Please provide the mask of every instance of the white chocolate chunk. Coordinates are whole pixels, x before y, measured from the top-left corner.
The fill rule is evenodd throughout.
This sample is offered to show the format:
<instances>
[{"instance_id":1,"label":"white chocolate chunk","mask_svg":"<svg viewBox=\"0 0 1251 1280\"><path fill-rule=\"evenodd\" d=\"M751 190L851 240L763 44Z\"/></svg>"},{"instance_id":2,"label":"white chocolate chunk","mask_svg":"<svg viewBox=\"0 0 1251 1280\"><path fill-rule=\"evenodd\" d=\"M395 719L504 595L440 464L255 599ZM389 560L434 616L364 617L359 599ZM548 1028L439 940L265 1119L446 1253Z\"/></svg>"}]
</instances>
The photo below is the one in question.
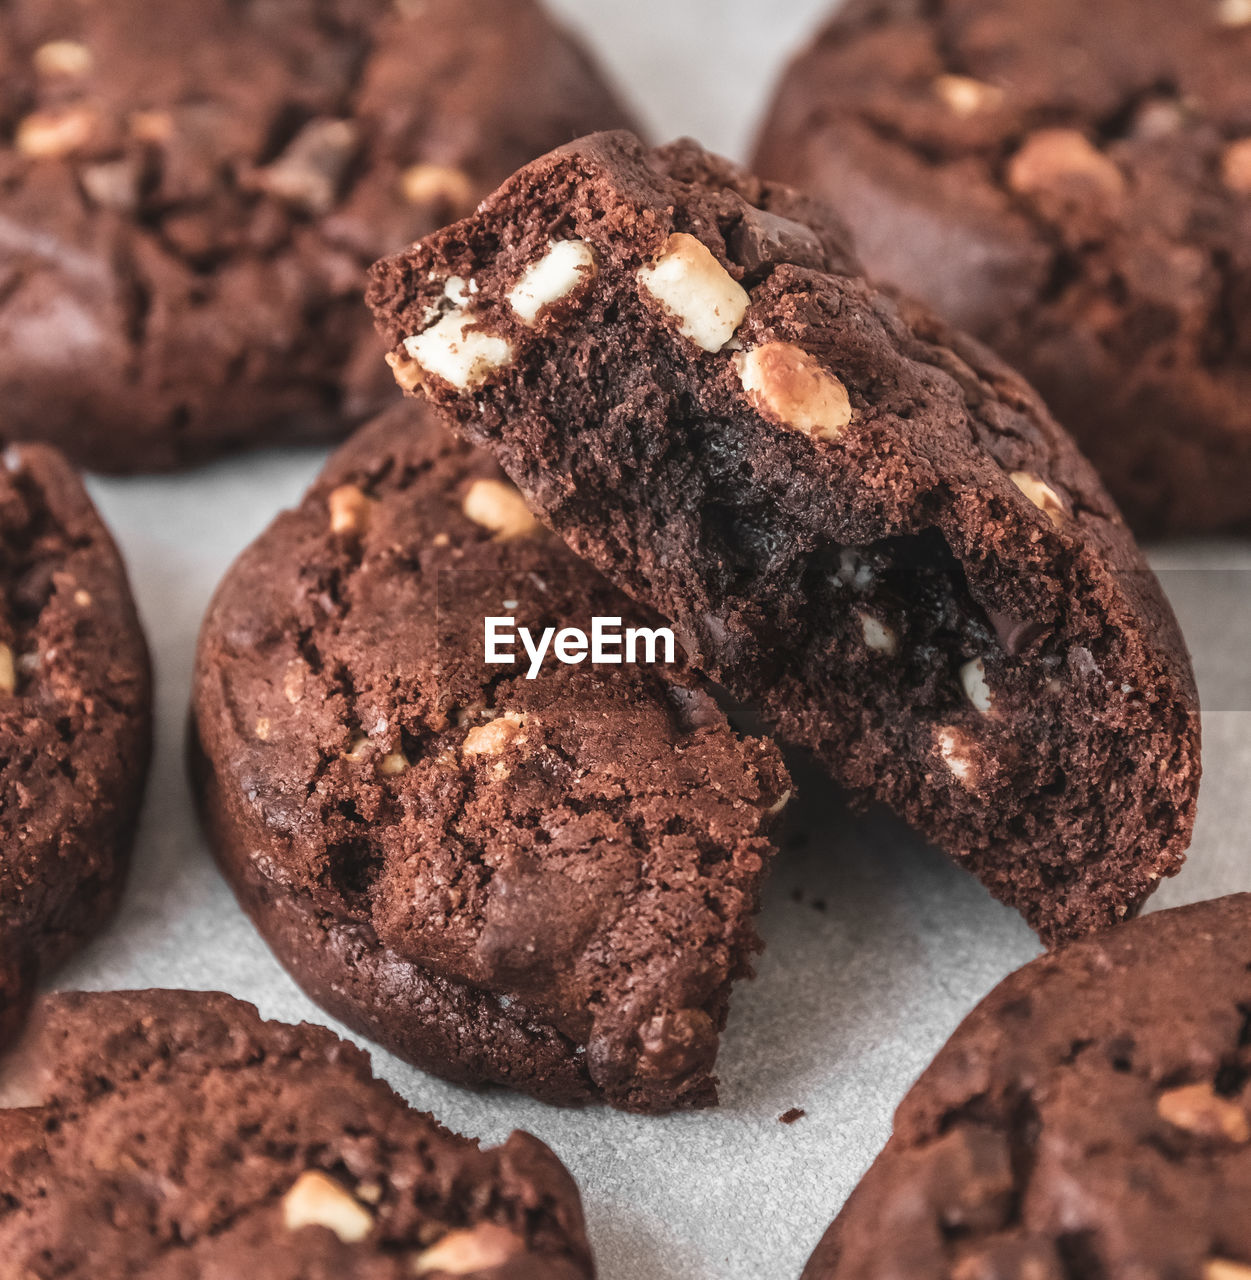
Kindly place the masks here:
<instances>
[{"instance_id":1,"label":"white chocolate chunk","mask_svg":"<svg viewBox=\"0 0 1251 1280\"><path fill-rule=\"evenodd\" d=\"M869 649L890 655L896 654L898 645L897 638L893 630L871 614L864 611L859 612L865 646Z\"/></svg>"},{"instance_id":2,"label":"white chocolate chunk","mask_svg":"<svg viewBox=\"0 0 1251 1280\"><path fill-rule=\"evenodd\" d=\"M733 358L744 390L755 406L785 426L821 440L836 440L852 420L853 413L846 386L811 355L793 344L779 342L764 344Z\"/></svg>"},{"instance_id":3,"label":"white chocolate chunk","mask_svg":"<svg viewBox=\"0 0 1251 1280\"><path fill-rule=\"evenodd\" d=\"M597 269L595 254L591 246L579 238L562 241L552 241L546 254L528 267L507 295L507 300L524 324L533 325L544 308L574 292L581 284L592 279Z\"/></svg>"},{"instance_id":4,"label":"white chocolate chunk","mask_svg":"<svg viewBox=\"0 0 1251 1280\"><path fill-rule=\"evenodd\" d=\"M638 269L637 277L642 288L660 303L677 320L679 332L705 351L719 352L733 337L750 303L750 297L699 239L686 233L676 233L670 236L656 262Z\"/></svg>"},{"instance_id":5,"label":"white chocolate chunk","mask_svg":"<svg viewBox=\"0 0 1251 1280\"><path fill-rule=\"evenodd\" d=\"M294 1231L313 1225L325 1227L332 1231L345 1243L359 1242L367 1237L373 1226L373 1216L332 1178L317 1170L310 1170L301 1174L282 1200L283 1221L287 1230Z\"/></svg>"},{"instance_id":6,"label":"white chocolate chunk","mask_svg":"<svg viewBox=\"0 0 1251 1280\"><path fill-rule=\"evenodd\" d=\"M976 710L985 715L990 713L993 705L993 696L986 679L984 661L979 658L965 663L960 669L960 679L966 697Z\"/></svg>"},{"instance_id":7,"label":"white chocolate chunk","mask_svg":"<svg viewBox=\"0 0 1251 1280\"><path fill-rule=\"evenodd\" d=\"M511 363L514 354L511 344L505 339L476 328L476 319L464 309L458 309L449 313L423 332L405 339L403 345L407 354L427 372L441 379L458 390L467 391L482 385L492 372Z\"/></svg>"}]
</instances>

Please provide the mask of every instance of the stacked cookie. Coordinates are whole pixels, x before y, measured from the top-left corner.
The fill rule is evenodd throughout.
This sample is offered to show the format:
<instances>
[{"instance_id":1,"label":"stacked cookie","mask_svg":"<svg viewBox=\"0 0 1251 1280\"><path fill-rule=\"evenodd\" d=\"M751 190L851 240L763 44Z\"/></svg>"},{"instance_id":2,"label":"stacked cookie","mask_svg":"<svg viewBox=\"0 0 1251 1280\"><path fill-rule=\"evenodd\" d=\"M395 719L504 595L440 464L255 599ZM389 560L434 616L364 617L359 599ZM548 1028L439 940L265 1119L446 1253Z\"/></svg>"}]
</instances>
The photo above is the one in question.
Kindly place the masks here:
<instances>
[{"instance_id":1,"label":"stacked cookie","mask_svg":"<svg viewBox=\"0 0 1251 1280\"><path fill-rule=\"evenodd\" d=\"M420 1066L460 1081L504 1083L556 1102L601 1100L649 1113L715 1102L714 1058L733 980L748 973L758 942L752 923L772 849L766 835L790 790L776 747L737 734L690 667L551 665L530 679L525 660L494 667L483 662L483 618L512 614L537 633L609 616L655 622L544 531L497 468L416 409L402 404L356 435L333 459L298 509L282 515L242 557L220 587L201 632L193 710L193 756L202 812L223 870L263 935L309 993L337 1016Z\"/></svg>"}]
</instances>

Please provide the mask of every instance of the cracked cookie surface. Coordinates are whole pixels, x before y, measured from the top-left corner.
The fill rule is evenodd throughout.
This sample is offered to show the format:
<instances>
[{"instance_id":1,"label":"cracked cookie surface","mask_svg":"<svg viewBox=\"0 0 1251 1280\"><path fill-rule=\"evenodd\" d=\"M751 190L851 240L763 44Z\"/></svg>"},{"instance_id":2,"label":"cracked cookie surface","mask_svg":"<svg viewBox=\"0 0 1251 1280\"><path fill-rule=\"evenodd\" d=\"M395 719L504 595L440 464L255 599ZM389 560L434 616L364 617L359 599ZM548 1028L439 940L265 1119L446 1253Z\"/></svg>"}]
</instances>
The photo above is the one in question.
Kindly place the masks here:
<instances>
[{"instance_id":1,"label":"cracked cookie surface","mask_svg":"<svg viewBox=\"0 0 1251 1280\"><path fill-rule=\"evenodd\" d=\"M1008 1276L1044 1280L1091 1280L1135 1276L1247 1280L1251 1267L1251 986L1251 895L1243 894L1160 912L1039 959L1006 979L964 1021L908 1094L896 1112L893 1135L809 1261L803 1280L868 1280L905 1275L914 1280L990 1280Z\"/></svg>"},{"instance_id":2,"label":"cracked cookie surface","mask_svg":"<svg viewBox=\"0 0 1251 1280\"><path fill-rule=\"evenodd\" d=\"M0 10L0 377L6 437L57 443L81 464L107 471L159 470L253 445L338 437L394 397L360 297L365 266L379 254L461 215L520 163L590 128L622 123L626 117L581 50L529 0L143 0L10 0Z\"/></svg>"},{"instance_id":3,"label":"cracked cookie surface","mask_svg":"<svg viewBox=\"0 0 1251 1280\"><path fill-rule=\"evenodd\" d=\"M20 1013L24 997L37 976L83 943L110 915L121 891L148 766L151 736L151 693L148 654L119 554L77 477L59 454L44 446L11 447L0 458L0 1038Z\"/></svg>"},{"instance_id":4,"label":"cracked cookie surface","mask_svg":"<svg viewBox=\"0 0 1251 1280\"><path fill-rule=\"evenodd\" d=\"M762 173L825 197L848 220L869 273L930 303L954 324L983 339L1025 374L1086 451L1136 531L1151 535L1251 528L1251 77L1251 8L1239 0L1056 0L1032 7L995 0L851 0L785 74L759 141L755 164Z\"/></svg>"},{"instance_id":5,"label":"cracked cookie surface","mask_svg":"<svg viewBox=\"0 0 1251 1280\"><path fill-rule=\"evenodd\" d=\"M29 1037L0 1068L0 1195L0 1251L11 1274L33 1277L92 1275L100 1280L193 1280L256 1274L274 1280L398 1280L402 1277L505 1276L519 1280L587 1280L594 1272L576 1186L549 1148L527 1133L515 1131L502 1145L485 1150L410 1107L371 1072L368 1056L322 1027L262 1021L254 1007L220 993L157 990L46 995L35 1005Z\"/></svg>"},{"instance_id":6,"label":"cracked cookie surface","mask_svg":"<svg viewBox=\"0 0 1251 1280\"><path fill-rule=\"evenodd\" d=\"M674 624L695 664L761 711L780 736L811 751L860 799L883 799L1019 910L1051 942L1121 920L1180 865L1192 828L1199 773L1197 700L1186 650L1159 587L1098 479L1028 386L980 344L863 280L827 207L751 177L686 142L649 153L626 133L581 140L525 167L466 220L375 266L370 294L400 384L437 404L466 436L494 453L537 513L587 561Z\"/></svg>"},{"instance_id":7,"label":"cracked cookie surface","mask_svg":"<svg viewBox=\"0 0 1251 1280\"><path fill-rule=\"evenodd\" d=\"M771 848L765 833L788 796L786 775L773 745L736 735L699 680L685 667L548 665L527 680L527 662L484 664L484 617L510 615L536 633L546 626L590 628L592 616L655 624L539 526L495 466L448 435L418 406L400 404L341 449L298 509L284 515L244 554L221 585L202 629L194 697L195 766L202 810L221 863L245 907L289 969L334 1014L421 1066L457 1080L503 1083L555 1101L605 1100L631 1110L658 1111L715 1102L714 1060L733 980L747 974L758 942L752 922Z\"/></svg>"}]
</instances>

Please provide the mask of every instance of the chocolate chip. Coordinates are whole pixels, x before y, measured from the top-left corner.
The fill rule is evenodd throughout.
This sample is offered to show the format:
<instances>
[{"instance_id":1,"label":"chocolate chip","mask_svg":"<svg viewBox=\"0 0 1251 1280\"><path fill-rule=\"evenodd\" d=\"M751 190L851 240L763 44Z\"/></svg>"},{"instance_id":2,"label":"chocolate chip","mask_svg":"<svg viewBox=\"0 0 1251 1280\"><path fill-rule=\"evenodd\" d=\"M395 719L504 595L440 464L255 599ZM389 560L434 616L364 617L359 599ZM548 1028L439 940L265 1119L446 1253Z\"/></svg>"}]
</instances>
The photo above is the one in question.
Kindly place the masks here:
<instances>
[{"instance_id":1,"label":"chocolate chip","mask_svg":"<svg viewBox=\"0 0 1251 1280\"><path fill-rule=\"evenodd\" d=\"M818 237L811 229L799 223L751 206L744 203L742 217L728 236L727 246L733 259L751 275L769 267L786 263L820 270L825 261L825 253Z\"/></svg>"},{"instance_id":2,"label":"chocolate chip","mask_svg":"<svg viewBox=\"0 0 1251 1280\"><path fill-rule=\"evenodd\" d=\"M995 632L1001 647L1008 656L1017 656L1029 647L1044 634L1046 627L1034 620L1020 621L1009 616L992 610L987 610L987 618Z\"/></svg>"}]
</instances>

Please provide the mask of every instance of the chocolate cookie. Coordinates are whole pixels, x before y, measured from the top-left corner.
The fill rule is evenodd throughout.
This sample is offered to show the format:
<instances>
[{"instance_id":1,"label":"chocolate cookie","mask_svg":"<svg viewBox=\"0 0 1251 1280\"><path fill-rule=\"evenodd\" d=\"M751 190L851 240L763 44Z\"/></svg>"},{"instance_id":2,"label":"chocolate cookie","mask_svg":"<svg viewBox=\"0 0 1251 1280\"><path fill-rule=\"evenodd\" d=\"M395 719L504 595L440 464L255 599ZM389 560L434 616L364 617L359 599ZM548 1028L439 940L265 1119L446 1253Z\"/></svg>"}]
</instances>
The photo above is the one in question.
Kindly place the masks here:
<instances>
[{"instance_id":1,"label":"chocolate cookie","mask_svg":"<svg viewBox=\"0 0 1251 1280\"><path fill-rule=\"evenodd\" d=\"M965 1020L904 1100L895 1116L894 1134L811 1258L804 1279L1018 1280L1088 1280L1135 1276L1246 1280L1251 1270L1251 947L1251 895L1237 895L1156 914L1037 960L1008 978Z\"/></svg>"},{"instance_id":2,"label":"chocolate cookie","mask_svg":"<svg viewBox=\"0 0 1251 1280\"><path fill-rule=\"evenodd\" d=\"M0 1249L8 1276L91 1276L99 1280L226 1280L253 1274L269 1280L392 1280L469 1275L514 1280L589 1280L593 1271L576 1185L549 1148L527 1133L514 1132L503 1145L485 1151L408 1106L371 1072L368 1056L323 1028L262 1021L253 1007L221 993L144 991L56 995L42 998L34 1014L35 1035L0 1068L0 1186Z\"/></svg>"},{"instance_id":3,"label":"chocolate cookie","mask_svg":"<svg viewBox=\"0 0 1251 1280\"><path fill-rule=\"evenodd\" d=\"M334 438L394 398L361 297L365 268L375 257L460 215L522 162L591 128L621 125L626 116L580 49L530 0L7 0L0 10L0 395L10 436L58 443L82 464L112 472L168 468L248 445Z\"/></svg>"},{"instance_id":4,"label":"chocolate cookie","mask_svg":"<svg viewBox=\"0 0 1251 1280\"><path fill-rule=\"evenodd\" d=\"M194 754L204 816L223 869L260 930L306 991L340 1018L420 1066L459 1081L503 1083L558 1102L598 1099L641 1112L714 1103L713 1062L733 980L746 974L758 944L752 921L771 848L764 833L788 796L786 775L773 745L738 738L699 681L681 666L545 663L531 680L529 658L495 666L484 663L484 618L511 615L537 635L546 627L590 629L593 616L655 624L540 528L491 462L455 441L414 406L399 404L341 450L297 510L282 515L242 557L220 588L202 629L194 693Z\"/></svg>"},{"instance_id":5,"label":"chocolate cookie","mask_svg":"<svg viewBox=\"0 0 1251 1280\"><path fill-rule=\"evenodd\" d=\"M649 154L625 133L577 142L523 169L469 219L374 267L371 295L400 383L442 408L464 433L492 450L535 509L586 561L675 624L698 666L761 710L781 736L814 752L856 796L885 800L976 874L1052 942L1123 918L1180 865L1192 826L1199 774L1197 701L1187 655L1167 603L1097 478L1030 389L988 352L918 307L875 290L853 272L836 226L785 189L760 183L686 143Z\"/></svg>"},{"instance_id":6,"label":"chocolate cookie","mask_svg":"<svg viewBox=\"0 0 1251 1280\"><path fill-rule=\"evenodd\" d=\"M1135 529L1147 534L1251 527L1251 6L1243 0L1057 0L1025 5L1003 0L851 0L786 74L759 143L758 170L829 199L850 223L869 273L928 301L955 324L986 340L1027 375L1094 463Z\"/></svg>"},{"instance_id":7,"label":"chocolate cookie","mask_svg":"<svg viewBox=\"0 0 1251 1280\"><path fill-rule=\"evenodd\" d=\"M149 762L151 697L148 655L119 554L79 481L60 455L45 446L10 447L0 464L0 1043L37 974L73 951L109 917L120 894Z\"/></svg>"}]
</instances>

